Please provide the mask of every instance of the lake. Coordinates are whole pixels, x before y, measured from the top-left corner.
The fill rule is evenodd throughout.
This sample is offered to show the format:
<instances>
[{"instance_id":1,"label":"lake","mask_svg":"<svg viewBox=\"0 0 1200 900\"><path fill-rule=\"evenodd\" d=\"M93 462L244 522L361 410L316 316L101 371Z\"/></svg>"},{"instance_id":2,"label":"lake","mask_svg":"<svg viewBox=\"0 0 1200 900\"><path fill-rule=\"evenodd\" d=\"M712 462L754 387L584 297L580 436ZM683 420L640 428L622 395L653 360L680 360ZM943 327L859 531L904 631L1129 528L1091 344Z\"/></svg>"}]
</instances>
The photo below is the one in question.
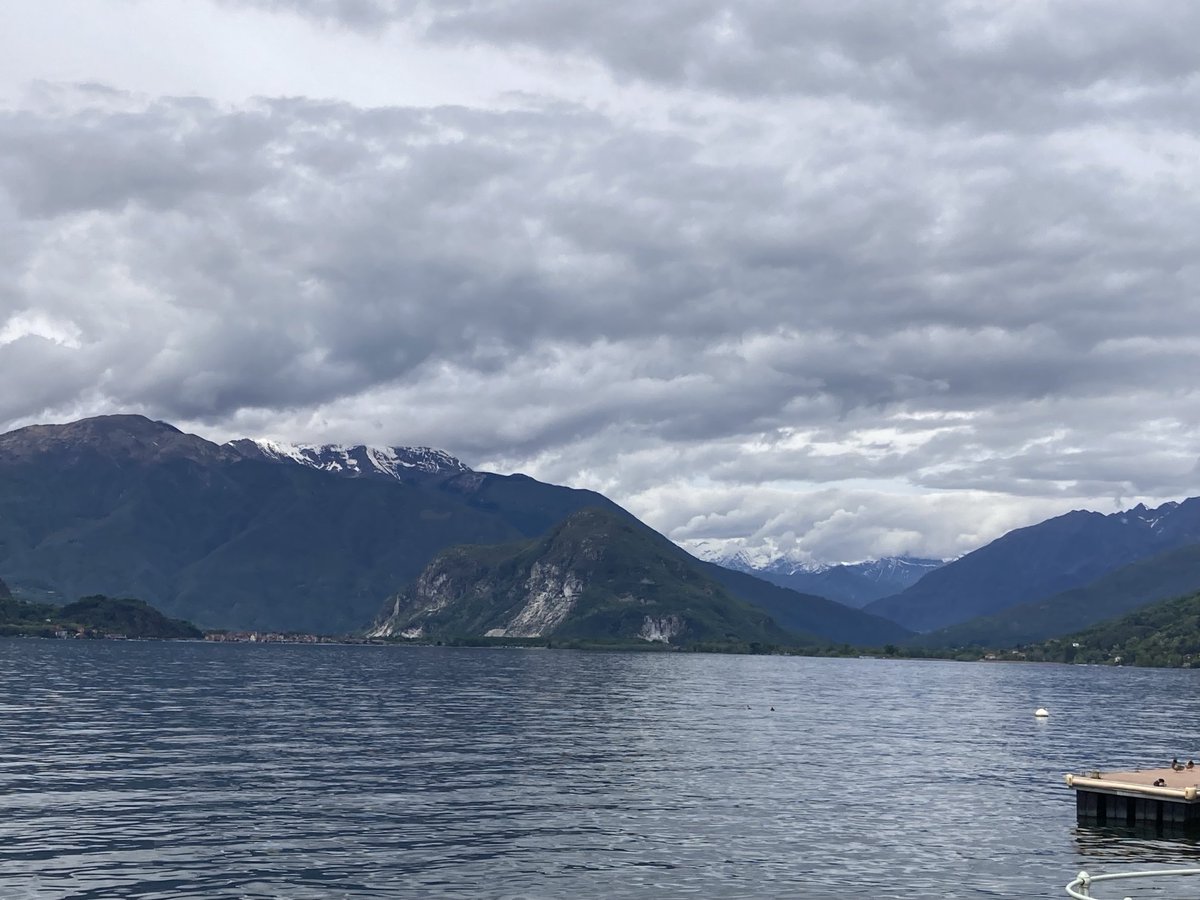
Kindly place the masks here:
<instances>
[{"instance_id":1,"label":"lake","mask_svg":"<svg viewBox=\"0 0 1200 900\"><path fill-rule=\"evenodd\" d=\"M417 647L0 640L0 898L745 897L1064 897L1061 886L1081 868L1096 872L1198 862L1195 843L1079 828L1064 771L1157 764L1200 754L1200 672L1038 665ZM1033 718L1038 705L1051 709L1048 721Z\"/></svg>"}]
</instances>

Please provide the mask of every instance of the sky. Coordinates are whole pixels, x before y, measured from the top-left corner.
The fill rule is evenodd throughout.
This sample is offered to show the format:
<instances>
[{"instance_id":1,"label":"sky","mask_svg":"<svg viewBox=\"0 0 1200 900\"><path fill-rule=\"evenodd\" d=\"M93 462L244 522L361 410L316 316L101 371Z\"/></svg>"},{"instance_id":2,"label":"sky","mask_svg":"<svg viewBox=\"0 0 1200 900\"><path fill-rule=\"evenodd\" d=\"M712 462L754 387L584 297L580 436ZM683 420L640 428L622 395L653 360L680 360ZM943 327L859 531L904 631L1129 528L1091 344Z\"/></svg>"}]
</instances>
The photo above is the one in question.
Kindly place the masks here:
<instances>
[{"instance_id":1,"label":"sky","mask_svg":"<svg viewBox=\"0 0 1200 900\"><path fill-rule=\"evenodd\" d=\"M903 554L954 558L1012 529L1081 507L1106 512L1200 494L1200 5L1187 0L908 0L904 3L680 0L622 4L550 0L5 0L0 26L0 429L113 412L141 413L210 438L436 446L476 467L600 490L684 546L710 554L740 550L812 563Z\"/></svg>"}]
</instances>

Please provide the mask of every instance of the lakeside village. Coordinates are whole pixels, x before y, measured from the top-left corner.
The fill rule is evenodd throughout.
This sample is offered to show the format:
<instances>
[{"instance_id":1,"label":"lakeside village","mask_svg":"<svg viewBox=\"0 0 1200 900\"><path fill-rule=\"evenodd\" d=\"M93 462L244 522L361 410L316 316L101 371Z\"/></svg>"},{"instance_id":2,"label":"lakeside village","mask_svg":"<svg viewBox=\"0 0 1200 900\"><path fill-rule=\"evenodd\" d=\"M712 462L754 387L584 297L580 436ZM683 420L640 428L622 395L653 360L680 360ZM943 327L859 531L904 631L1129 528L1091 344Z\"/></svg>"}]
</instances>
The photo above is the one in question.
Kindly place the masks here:
<instances>
[{"instance_id":1,"label":"lakeside village","mask_svg":"<svg viewBox=\"0 0 1200 900\"><path fill-rule=\"evenodd\" d=\"M712 652L734 652L790 655L874 658L956 659L962 661L1019 662L1031 659L1020 647L998 651L979 648L958 648L952 651L900 647L890 643L882 648L868 648L844 644L819 647L743 646L734 642L728 644L704 643L689 648L673 647L666 642L624 641L556 641L546 638L462 638L443 641L417 641L349 635L336 636L297 632L259 631L241 631L218 629L187 637L172 636L173 640L199 640L215 643L361 645L380 645L433 643L454 646L548 648L556 645L560 649L615 649L653 651L688 649ZM133 640L162 639L157 636L135 635L93 627L76 626L43 631L42 636L60 639ZM1113 662L1119 666L1121 659L1118 655ZM1080 648L1080 643L1073 643L1071 647Z\"/></svg>"},{"instance_id":2,"label":"lakeside village","mask_svg":"<svg viewBox=\"0 0 1200 900\"><path fill-rule=\"evenodd\" d=\"M383 644L391 642L372 638L345 636L337 637L305 633L245 631L211 631L204 634L204 641L227 643L278 643L301 644Z\"/></svg>"},{"instance_id":3,"label":"lakeside village","mask_svg":"<svg viewBox=\"0 0 1200 900\"><path fill-rule=\"evenodd\" d=\"M203 633L203 640L207 642L232 643L325 644L386 644L390 641L363 637L318 635L306 633L245 631L212 631ZM106 640L155 640L159 639L89 628L59 628L43 636L57 639Z\"/></svg>"},{"instance_id":4,"label":"lakeside village","mask_svg":"<svg viewBox=\"0 0 1200 900\"><path fill-rule=\"evenodd\" d=\"M876 658L957 659L961 661L1027 661L1027 655L1022 650L961 652L955 653L917 650L889 645L874 652L847 644L817 648L788 648L772 646L760 648L749 648L734 644L703 644L688 648L671 646L663 642L592 642L567 640L556 642L559 649L629 650L636 651L664 651L686 649L723 653L733 652L789 655ZM213 630L203 633L202 641L216 643L355 645L385 645L431 643L473 647L548 648L555 646L555 641L546 639L482 638L426 642L344 635L336 636L289 632ZM59 629L43 636L63 639L139 640L155 639L89 628Z\"/></svg>"},{"instance_id":5,"label":"lakeside village","mask_svg":"<svg viewBox=\"0 0 1200 900\"><path fill-rule=\"evenodd\" d=\"M764 642L708 641L671 645L667 641L536 638L485 636L415 640L347 634L331 635L290 631L214 629L204 631L185 621L169 619L141 600L94 595L56 610L48 605L8 598L0 607L0 635L68 639L139 640L160 639L246 644L377 645L417 643L456 647L482 647L730 653L883 658L932 659L991 662L1074 662L1117 665L1127 664L1194 668L1200 666L1200 655L1191 647L1172 646L1170 654L1156 646L1141 646L1098 633L1093 640L1051 639L1041 644L1004 649L976 647L930 648L889 643L877 649L844 643L815 646L778 645ZM1175 602L1200 603L1200 594Z\"/></svg>"},{"instance_id":6,"label":"lakeside village","mask_svg":"<svg viewBox=\"0 0 1200 900\"><path fill-rule=\"evenodd\" d=\"M189 638L169 638L173 640L201 640L215 643L357 645L433 644L460 647L490 647L587 650L678 651L831 657L871 659L953 660L963 662L1090 662L1094 664L1122 666L1127 664L1122 656L1105 653L1084 658L1084 645L1074 640L1067 645L1054 638L1028 652L1021 648L994 650L979 648L955 648L933 649L902 647L890 644L882 648L863 648L846 644L814 647L747 646L735 643L676 646L658 642L598 641L504 638L466 638L432 641L415 641L345 635L334 636L293 632L242 631L214 630ZM63 639L122 640L157 640L162 638L133 635L81 627L42 631L41 637ZM1190 655L1167 663L1173 667L1200 668L1200 660Z\"/></svg>"}]
</instances>

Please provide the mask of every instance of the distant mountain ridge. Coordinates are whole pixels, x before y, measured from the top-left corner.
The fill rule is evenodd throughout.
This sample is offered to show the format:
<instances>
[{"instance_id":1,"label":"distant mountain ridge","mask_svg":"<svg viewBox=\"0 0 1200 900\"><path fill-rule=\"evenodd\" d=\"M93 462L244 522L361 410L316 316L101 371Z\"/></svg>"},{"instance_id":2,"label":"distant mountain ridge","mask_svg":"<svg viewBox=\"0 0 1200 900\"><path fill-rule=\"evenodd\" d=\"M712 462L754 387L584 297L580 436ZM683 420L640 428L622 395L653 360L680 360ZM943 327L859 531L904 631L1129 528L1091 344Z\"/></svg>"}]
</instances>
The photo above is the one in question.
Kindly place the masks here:
<instances>
[{"instance_id":1,"label":"distant mountain ridge","mask_svg":"<svg viewBox=\"0 0 1200 900\"><path fill-rule=\"evenodd\" d=\"M702 571L740 597L767 611L778 624L791 630L816 634L838 643L879 647L889 643L897 643L912 636L912 631L890 620L818 595L808 594L769 582L753 575L725 568L707 561L696 560Z\"/></svg>"},{"instance_id":2,"label":"distant mountain ridge","mask_svg":"<svg viewBox=\"0 0 1200 900\"><path fill-rule=\"evenodd\" d=\"M173 425L136 415L108 415L57 425L32 425L0 435L0 457L11 462L52 454L67 454L84 447L113 458L143 463L171 459L187 459L202 463L229 462L244 459L297 465L350 476L378 475L400 480L414 474L450 475L472 472L467 465L445 451L427 447L380 447L367 445L315 444L288 444L262 439L238 439L220 445L181 431Z\"/></svg>"},{"instance_id":3,"label":"distant mountain ridge","mask_svg":"<svg viewBox=\"0 0 1200 900\"><path fill-rule=\"evenodd\" d=\"M60 424L27 426L0 435L0 462L9 465L49 459L58 464L83 462L86 457L100 456L111 461L145 463L169 460L187 460L199 463L231 462L243 457L240 451L228 445L219 445L182 431L167 423L154 421L139 415L106 415Z\"/></svg>"},{"instance_id":4,"label":"distant mountain ridge","mask_svg":"<svg viewBox=\"0 0 1200 900\"><path fill-rule=\"evenodd\" d=\"M761 555L740 551L730 555L705 555L707 560L730 569L747 573L787 588L805 593L820 595L856 609L861 609L871 602L904 590L932 571L943 566L945 561L906 556L889 557L857 563L826 565L797 562L784 557L765 562Z\"/></svg>"},{"instance_id":5,"label":"distant mountain ridge","mask_svg":"<svg viewBox=\"0 0 1200 900\"><path fill-rule=\"evenodd\" d=\"M1200 544L1189 544L1124 566L1080 587L1037 600L1009 607L991 616L985 616L922 635L909 641L916 646L1009 648L1067 634L1107 620L1114 619L1155 603L1200 591Z\"/></svg>"},{"instance_id":6,"label":"distant mountain ridge","mask_svg":"<svg viewBox=\"0 0 1200 900\"><path fill-rule=\"evenodd\" d=\"M1085 585L1117 569L1188 544L1200 543L1200 497L1147 509L1142 503L1128 510L1110 514L1077 510L1012 532L926 575L906 590L868 604L863 610L894 620L916 631L930 631L962 623L980 616L993 616L1008 608L1038 601Z\"/></svg>"},{"instance_id":7,"label":"distant mountain ridge","mask_svg":"<svg viewBox=\"0 0 1200 900\"><path fill-rule=\"evenodd\" d=\"M814 563L806 560L796 558L767 547L729 549L728 542L712 542L705 540L684 541L683 546L690 553L698 558L740 571L805 572L817 573L830 568L833 564Z\"/></svg>"}]
</instances>

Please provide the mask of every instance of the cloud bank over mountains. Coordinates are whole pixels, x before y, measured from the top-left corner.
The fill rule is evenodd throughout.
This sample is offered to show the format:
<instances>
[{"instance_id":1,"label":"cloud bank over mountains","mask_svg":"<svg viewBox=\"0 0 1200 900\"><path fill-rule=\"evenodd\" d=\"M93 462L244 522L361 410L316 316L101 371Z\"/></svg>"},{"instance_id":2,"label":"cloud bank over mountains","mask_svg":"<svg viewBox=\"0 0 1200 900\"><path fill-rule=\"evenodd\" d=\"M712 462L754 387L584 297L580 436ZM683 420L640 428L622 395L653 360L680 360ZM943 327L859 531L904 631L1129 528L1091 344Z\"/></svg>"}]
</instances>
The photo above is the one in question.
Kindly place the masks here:
<instances>
[{"instance_id":1,"label":"cloud bank over mountains","mask_svg":"<svg viewBox=\"0 0 1200 900\"><path fill-rule=\"evenodd\" d=\"M602 490L675 539L766 546L822 562L900 553L953 557L1011 528L1082 505L1100 509L1197 493L1198 211L1197 59L1188 44L1200 21L1192 4L914 2L900 6L673 1L641 8L573 2L224 1L211 4L198 42L211 47L258 28L279 79L308 77L295 34L356 60L391 61L395 82L481 60L504 60L488 101L413 103L411 80L396 103L361 103L348 77L330 70L330 93L230 97L228 82L157 94L155 66L66 84L35 69L4 72L19 95L0 111L0 419L6 427L112 411L143 412L210 436L442 446L471 464ZM145 4L127 0L114 15L152 16ZM252 59L229 62L255 85Z\"/></svg>"}]
</instances>

